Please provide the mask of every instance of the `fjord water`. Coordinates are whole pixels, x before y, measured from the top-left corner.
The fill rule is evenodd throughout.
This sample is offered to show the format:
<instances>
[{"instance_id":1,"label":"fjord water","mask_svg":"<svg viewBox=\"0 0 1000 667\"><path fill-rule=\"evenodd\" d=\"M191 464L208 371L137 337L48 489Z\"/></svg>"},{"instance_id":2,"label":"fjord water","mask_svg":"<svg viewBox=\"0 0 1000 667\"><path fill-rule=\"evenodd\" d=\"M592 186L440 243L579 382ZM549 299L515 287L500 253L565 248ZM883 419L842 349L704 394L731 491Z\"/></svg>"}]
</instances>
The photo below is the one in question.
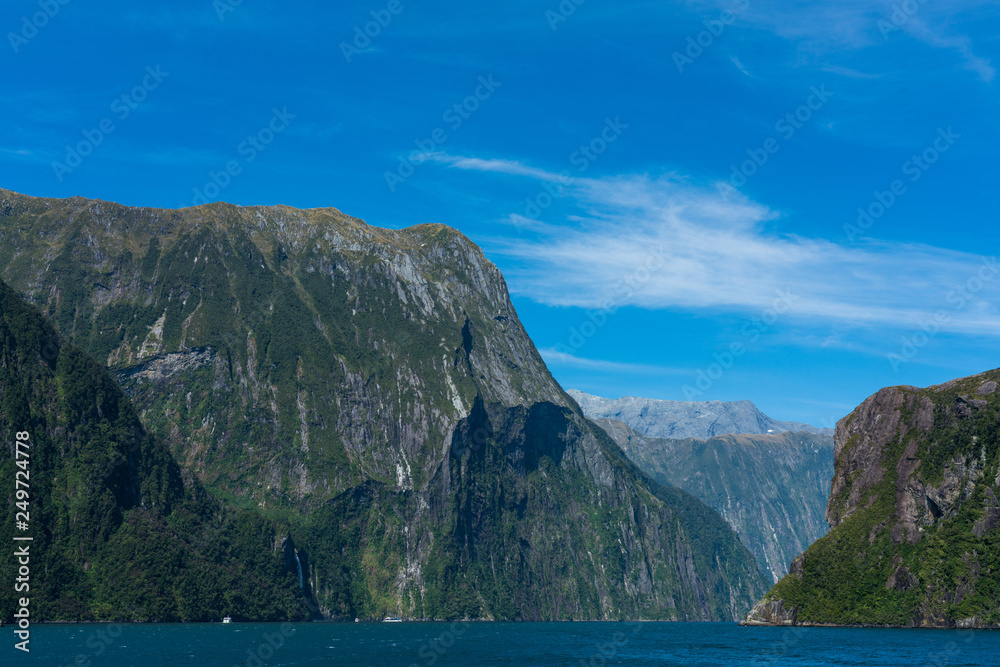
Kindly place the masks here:
<instances>
[{"instance_id":1,"label":"fjord water","mask_svg":"<svg viewBox=\"0 0 1000 667\"><path fill-rule=\"evenodd\" d=\"M404 667L463 665L545 665L549 666L672 665L707 667L742 665L961 666L994 666L1000 655L1000 632L980 631L835 628L742 628L730 623L672 623L576 622L572 623L445 623L279 624L55 625L33 627L30 655L5 647L5 654L17 653L2 664L90 667L105 665L162 665L237 666L400 665Z\"/></svg>"}]
</instances>

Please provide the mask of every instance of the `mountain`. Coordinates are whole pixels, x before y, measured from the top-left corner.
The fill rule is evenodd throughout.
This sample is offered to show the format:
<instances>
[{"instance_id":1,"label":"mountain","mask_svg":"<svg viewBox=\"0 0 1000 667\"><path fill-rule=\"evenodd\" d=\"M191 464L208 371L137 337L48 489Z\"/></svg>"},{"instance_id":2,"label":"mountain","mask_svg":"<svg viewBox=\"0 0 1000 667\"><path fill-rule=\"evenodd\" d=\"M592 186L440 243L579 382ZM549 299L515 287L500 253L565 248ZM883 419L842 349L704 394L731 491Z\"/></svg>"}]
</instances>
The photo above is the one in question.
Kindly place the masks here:
<instances>
[{"instance_id":1,"label":"mountain","mask_svg":"<svg viewBox=\"0 0 1000 667\"><path fill-rule=\"evenodd\" d=\"M831 436L801 432L791 432L757 435L723 435L704 440L691 438L676 440L642 436L622 422L600 418L597 423L605 429L639 468L661 483L678 487L692 494L718 511L737 533L743 543L755 556L760 567L776 582L788 572L788 563L829 530L824 516L833 470L833 440Z\"/></svg>"},{"instance_id":2,"label":"mountain","mask_svg":"<svg viewBox=\"0 0 1000 667\"><path fill-rule=\"evenodd\" d=\"M1000 369L923 389L904 385L880 390L838 423L835 436L835 473L826 515L832 530L797 558L790 573L777 584L746 618L745 624L819 624L979 628L1000 626L1000 503L1000 397L997 393Z\"/></svg>"},{"instance_id":3,"label":"mountain","mask_svg":"<svg viewBox=\"0 0 1000 667\"><path fill-rule=\"evenodd\" d=\"M0 577L11 583L0 594L0 619L10 623L22 597L31 601L28 607L32 621L89 620L148 621L216 621L226 614L245 620L307 618L309 613L295 577L286 563L286 552L295 548L276 525L252 513L224 507L207 497L196 482L183 483L184 476L162 442L145 432L133 408L106 370L78 348L63 343L37 310L20 300L5 283L0 282L0 432L7 446L0 450L0 498L3 502L0 536L7 548L25 556L0 558ZM20 565L26 565L30 573L19 572Z\"/></svg>"},{"instance_id":4,"label":"mountain","mask_svg":"<svg viewBox=\"0 0 1000 667\"><path fill-rule=\"evenodd\" d=\"M833 430L795 422L785 422L772 419L763 413L749 400L730 402L717 401L695 402L673 401L631 397L608 399L571 389L566 392L574 398L588 417L599 419L613 419L626 423L642 435L651 437L680 439L687 438L707 438L727 434L758 434L805 431L811 433L832 435Z\"/></svg>"},{"instance_id":5,"label":"mountain","mask_svg":"<svg viewBox=\"0 0 1000 667\"><path fill-rule=\"evenodd\" d=\"M319 614L327 618L378 618L390 614L408 618L560 619L639 618L727 620L739 618L767 588L754 560L722 518L691 495L656 483L632 465L618 446L583 414L552 378L514 311L502 275L467 238L442 225L420 225L401 230L378 229L333 209L209 205L180 210L132 208L101 201L36 199L0 190L0 274L47 315L62 335L109 365L152 433L168 443L178 464L219 500L288 526L301 557L303 587L314 592Z\"/></svg>"}]
</instances>

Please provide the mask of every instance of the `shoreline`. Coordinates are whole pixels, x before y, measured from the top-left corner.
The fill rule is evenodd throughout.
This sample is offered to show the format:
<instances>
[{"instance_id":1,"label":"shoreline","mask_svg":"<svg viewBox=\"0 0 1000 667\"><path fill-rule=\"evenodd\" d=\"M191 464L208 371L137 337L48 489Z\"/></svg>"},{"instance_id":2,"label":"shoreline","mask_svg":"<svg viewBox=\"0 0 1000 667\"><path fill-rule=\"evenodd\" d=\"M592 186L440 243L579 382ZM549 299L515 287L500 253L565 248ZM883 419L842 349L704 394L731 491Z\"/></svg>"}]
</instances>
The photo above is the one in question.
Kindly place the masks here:
<instances>
[{"instance_id":1,"label":"shoreline","mask_svg":"<svg viewBox=\"0 0 1000 667\"><path fill-rule=\"evenodd\" d=\"M594 624L602 623L611 624L686 624L709 625L731 625L742 628L800 628L914 630L973 631L978 630L1000 630L1000 625L990 625L963 627L956 625L902 625L815 623L811 622L797 623L754 623L727 621L684 621L662 620L602 620L598 619L574 620L519 621L515 620L475 620L405 619L398 622L412 625L417 624L516 624L531 623L552 624L571 623ZM43 626L57 627L62 626L101 626L124 625L147 626L159 625L168 626L195 625L278 625L289 623L297 625L304 624L331 625L381 625L385 621L377 620L364 620L360 621L340 620L266 621L262 620L223 622L215 621L87 621L37 621L32 623L32 627ZM2 627L12 627L5 623Z\"/></svg>"}]
</instances>

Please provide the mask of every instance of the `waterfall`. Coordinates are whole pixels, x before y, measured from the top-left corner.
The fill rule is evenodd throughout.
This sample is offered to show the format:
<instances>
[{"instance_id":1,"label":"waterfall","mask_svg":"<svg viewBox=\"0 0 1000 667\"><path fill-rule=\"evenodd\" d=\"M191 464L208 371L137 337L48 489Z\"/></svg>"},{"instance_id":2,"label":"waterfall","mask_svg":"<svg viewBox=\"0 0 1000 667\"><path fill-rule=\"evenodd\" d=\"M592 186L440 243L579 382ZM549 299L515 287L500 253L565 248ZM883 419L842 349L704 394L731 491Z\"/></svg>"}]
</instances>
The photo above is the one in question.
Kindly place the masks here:
<instances>
[{"instance_id":1,"label":"waterfall","mask_svg":"<svg viewBox=\"0 0 1000 667\"><path fill-rule=\"evenodd\" d=\"M304 590L304 581L301 563L297 552L296 550L295 556L300 586L300 589Z\"/></svg>"}]
</instances>

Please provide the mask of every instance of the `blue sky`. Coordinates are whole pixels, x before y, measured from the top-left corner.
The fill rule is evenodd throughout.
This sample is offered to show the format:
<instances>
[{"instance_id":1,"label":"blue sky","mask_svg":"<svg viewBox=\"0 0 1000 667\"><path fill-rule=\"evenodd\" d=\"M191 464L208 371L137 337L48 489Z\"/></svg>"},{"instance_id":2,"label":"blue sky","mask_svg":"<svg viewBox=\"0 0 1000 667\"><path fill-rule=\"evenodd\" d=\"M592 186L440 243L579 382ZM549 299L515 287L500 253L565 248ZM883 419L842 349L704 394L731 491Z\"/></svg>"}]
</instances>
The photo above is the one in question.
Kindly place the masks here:
<instances>
[{"instance_id":1,"label":"blue sky","mask_svg":"<svg viewBox=\"0 0 1000 667\"><path fill-rule=\"evenodd\" d=\"M883 385L929 385L1000 366L996 205L1000 125L995 67L1000 63L1000 8L992 2L779 2L768 0L649 2L559 0L478 4L414 0L284 4L234 0L158 3L11 0L0 14L3 92L0 96L0 186L36 196L87 196L136 205L180 207L204 200L334 207L383 227L442 222L467 233L504 272L523 321L561 384L602 395L708 400L751 399L773 417L830 425Z\"/></svg>"}]
</instances>

